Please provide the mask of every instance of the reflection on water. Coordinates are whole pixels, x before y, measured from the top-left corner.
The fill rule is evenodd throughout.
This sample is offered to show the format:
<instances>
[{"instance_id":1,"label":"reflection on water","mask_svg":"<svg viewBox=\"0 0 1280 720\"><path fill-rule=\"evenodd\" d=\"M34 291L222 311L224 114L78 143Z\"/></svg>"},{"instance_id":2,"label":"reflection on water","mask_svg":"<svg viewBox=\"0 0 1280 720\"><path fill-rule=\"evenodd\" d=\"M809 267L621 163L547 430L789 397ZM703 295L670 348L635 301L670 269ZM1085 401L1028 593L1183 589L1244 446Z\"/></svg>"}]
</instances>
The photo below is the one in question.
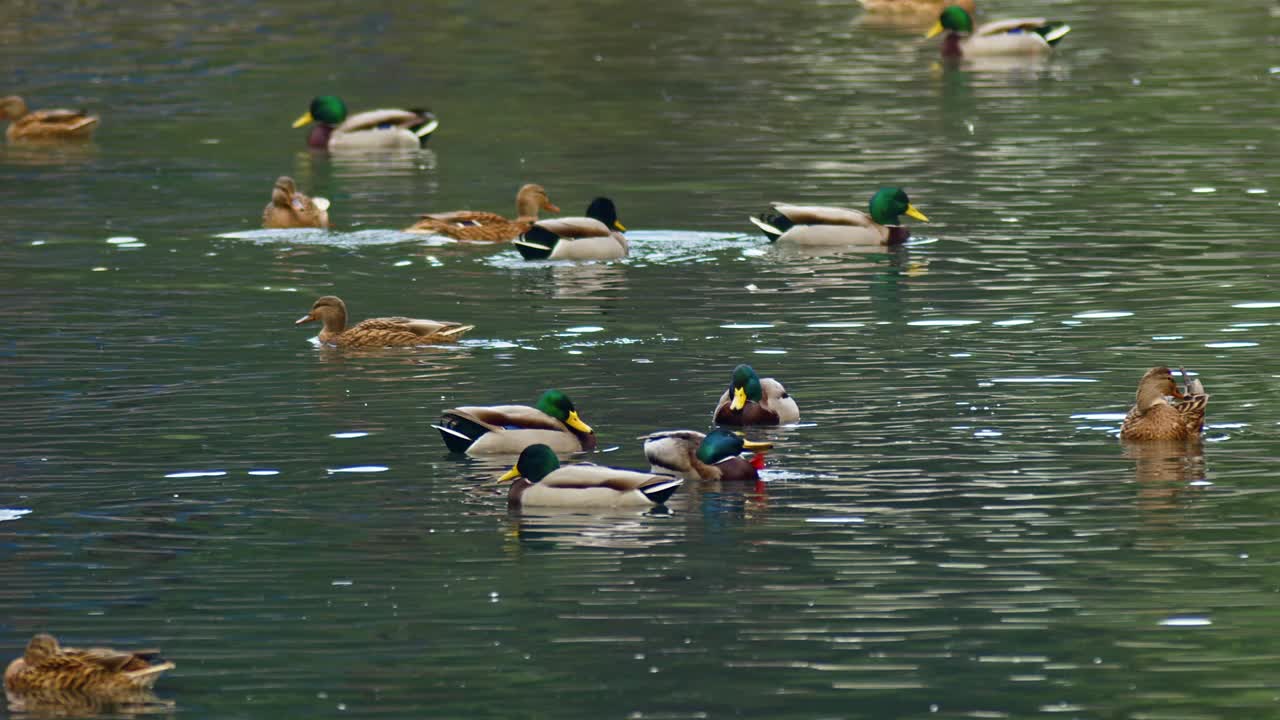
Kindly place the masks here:
<instances>
[{"instance_id":1,"label":"reflection on water","mask_svg":"<svg viewBox=\"0 0 1280 720\"><path fill-rule=\"evenodd\" d=\"M434 15L409 6L354 13L336 3L179 4L141 15L133 3L0 4L11 86L43 104L104 108L95 144L55 149L0 146L0 298L9 310L0 338L3 450L0 455L1 658L41 629L115 645L159 645L185 661L162 692L195 717L509 717L1122 717L1270 717L1277 664L1273 653L1276 417L1268 367L1280 326L1271 238L1276 209L1272 77L1256 51L1269 41L1256 4L1066 2L1058 10L1076 29L1046 67L946 68L912 30L868 27L849 3L689 3L610 6L611 43L581 43L600 34L599 7L468 4ZM801 425L747 430L776 444L759 485L685 485L663 513L509 513L498 477L512 461L449 455L431 425L448 406L532 401L545 388L563 388L597 431L602 450L574 458L641 468L640 435L665 427L705 429L732 367L743 360L782 380L804 410ZM524 181L541 183L567 208L607 193L622 207L633 251L616 263L525 263L509 246L460 243L399 232L430 208L486 207ZM931 219L904 248L819 252L768 244L745 219L774 198L848 206L851 189L902 184ZM352 156L308 152L287 121L316 92L340 92L354 108L427 97L444 124L429 151ZM1187 448L1120 445L1113 437L1141 371L1160 363L1197 368L1214 391L1205 443ZM360 317L397 312L476 324L459 345L355 353L314 347L292 322L323 294L340 294ZM333 202L334 231L258 231L265 186L282 173Z\"/></svg>"}]
</instances>

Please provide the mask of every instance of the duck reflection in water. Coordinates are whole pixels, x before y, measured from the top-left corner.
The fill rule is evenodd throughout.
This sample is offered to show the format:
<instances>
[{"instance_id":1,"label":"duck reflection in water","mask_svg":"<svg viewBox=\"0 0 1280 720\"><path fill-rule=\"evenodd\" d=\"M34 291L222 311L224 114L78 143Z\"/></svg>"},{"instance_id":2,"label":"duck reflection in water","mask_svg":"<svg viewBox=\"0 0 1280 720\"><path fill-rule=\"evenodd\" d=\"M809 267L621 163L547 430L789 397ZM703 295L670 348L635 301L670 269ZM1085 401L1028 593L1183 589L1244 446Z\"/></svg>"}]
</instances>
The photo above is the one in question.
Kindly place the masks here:
<instances>
[{"instance_id":1,"label":"duck reflection in water","mask_svg":"<svg viewBox=\"0 0 1280 720\"><path fill-rule=\"evenodd\" d=\"M1124 456L1134 463L1134 474L1137 486L1137 499L1139 508L1144 511L1164 511L1177 509L1180 500L1197 497L1193 494L1206 486L1207 467L1202 444L1199 440L1184 441L1161 441L1142 443L1126 443L1123 447Z\"/></svg>"}]
</instances>

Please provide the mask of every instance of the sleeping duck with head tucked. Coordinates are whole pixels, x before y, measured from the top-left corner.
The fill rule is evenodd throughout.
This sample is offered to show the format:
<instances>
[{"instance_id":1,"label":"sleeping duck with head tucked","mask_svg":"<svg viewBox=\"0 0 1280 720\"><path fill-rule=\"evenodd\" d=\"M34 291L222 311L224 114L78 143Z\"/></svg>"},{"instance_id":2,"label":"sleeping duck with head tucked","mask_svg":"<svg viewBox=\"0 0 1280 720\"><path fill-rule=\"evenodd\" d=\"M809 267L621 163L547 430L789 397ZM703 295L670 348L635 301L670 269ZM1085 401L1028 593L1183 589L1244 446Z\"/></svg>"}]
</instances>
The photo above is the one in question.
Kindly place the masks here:
<instances>
[{"instance_id":1,"label":"sleeping duck with head tucked","mask_svg":"<svg viewBox=\"0 0 1280 720\"><path fill-rule=\"evenodd\" d=\"M61 646L53 635L39 632L28 642L23 656L11 661L4 674L5 690L15 696L63 691L99 695L126 694L151 688L162 673L175 667L173 662L157 662L158 650L119 651L108 648L79 649Z\"/></svg>"},{"instance_id":2,"label":"sleeping duck with head tucked","mask_svg":"<svg viewBox=\"0 0 1280 720\"><path fill-rule=\"evenodd\" d=\"M6 131L6 136L9 141L37 141L86 140L91 138L100 118L83 110L52 109L46 110L29 110L24 100L19 96L13 95L0 98L0 120L8 119L10 123Z\"/></svg>"},{"instance_id":3,"label":"sleeping duck with head tucked","mask_svg":"<svg viewBox=\"0 0 1280 720\"><path fill-rule=\"evenodd\" d=\"M408 232L437 234L460 240L491 242L501 242L513 240L528 230L538 219L539 211L560 212L560 208L552 203L542 185L526 184L519 189L516 196L516 218L509 219L497 213L466 210L439 213L423 214L418 222L404 231Z\"/></svg>"},{"instance_id":4,"label":"sleeping duck with head tucked","mask_svg":"<svg viewBox=\"0 0 1280 720\"><path fill-rule=\"evenodd\" d=\"M320 343L331 346L351 348L402 347L454 342L467 332L474 329L474 325L401 317L384 317L367 319L348 328L345 302L335 296L324 296L315 301L310 311L296 321L295 325L317 322L322 322L322 328L318 336Z\"/></svg>"},{"instance_id":5,"label":"sleeping duck with head tucked","mask_svg":"<svg viewBox=\"0 0 1280 720\"><path fill-rule=\"evenodd\" d=\"M328 229L329 225L328 209L330 204L327 199L320 197L310 197L298 190L293 179L287 176L281 176L275 181L270 202L265 206L263 214L263 228L270 229L312 228Z\"/></svg>"}]
</instances>

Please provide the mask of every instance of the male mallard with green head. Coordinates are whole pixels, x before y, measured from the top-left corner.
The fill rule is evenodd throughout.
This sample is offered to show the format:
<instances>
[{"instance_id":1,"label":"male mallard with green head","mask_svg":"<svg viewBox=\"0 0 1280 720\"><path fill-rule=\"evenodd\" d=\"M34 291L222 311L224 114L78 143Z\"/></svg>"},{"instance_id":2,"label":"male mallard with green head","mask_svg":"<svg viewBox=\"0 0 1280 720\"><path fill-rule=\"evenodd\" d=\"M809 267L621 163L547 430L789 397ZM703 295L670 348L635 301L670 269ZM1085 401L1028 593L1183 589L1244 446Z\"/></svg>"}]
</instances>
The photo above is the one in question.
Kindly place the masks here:
<instances>
[{"instance_id":1,"label":"male mallard with green head","mask_svg":"<svg viewBox=\"0 0 1280 720\"><path fill-rule=\"evenodd\" d=\"M543 392L535 407L521 405L467 406L448 409L442 413L441 424L431 426L439 431L450 452L476 454L517 454L530 445L541 443L563 453L591 450L597 446L593 429L581 419L572 401L561 391L553 389Z\"/></svg>"},{"instance_id":2,"label":"male mallard with green head","mask_svg":"<svg viewBox=\"0 0 1280 720\"><path fill-rule=\"evenodd\" d=\"M613 201L606 197L596 197L590 204L584 217L564 217L537 221L513 243L524 258L529 260L558 259L583 260L607 260L623 258L628 254L629 244L623 232L627 229L619 222L616 207Z\"/></svg>"},{"instance_id":3,"label":"male mallard with green head","mask_svg":"<svg viewBox=\"0 0 1280 720\"><path fill-rule=\"evenodd\" d=\"M323 326L317 338L323 344L346 348L403 347L454 342L467 332L474 329L474 325L401 317L383 317L366 319L349 328L347 326L347 310L344 302L336 296L324 296L315 301L310 311L296 321L295 325L321 321Z\"/></svg>"},{"instance_id":4,"label":"male mallard with green head","mask_svg":"<svg viewBox=\"0 0 1280 720\"><path fill-rule=\"evenodd\" d=\"M906 192L896 187L883 187L874 194L869 203L869 212L838 207L773 203L770 211L749 218L770 240L808 245L895 245L904 242L910 235L909 230L900 224L900 216L904 214L927 223L928 218L911 204Z\"/></svg>"},{"instance_id":5,"label":"male mallard with green head","mask_svg":"<svg viewBox=\"0 0 1280 720\"><path fill-rule=\"evenodd\" d=\"M1032 57L1048 53L1072 29L1066 23L1037 18L1010 19L991 22L975 27L972 16L964 8L952 5L943 10L937 22L925 37L931 38L948 30L940 52L944 58L973 58L1006 56L1025 56Z\"/></svg>"},{"instance_id":6,"label":"male mallard with green head","mask_svg":"<svg viewBox=\"0 0 1280 720\"><path fill-rule=\"evenodd\" d=\"M398 148L411 149L423 146L439 125L433 114L425 110L382 109L367 111L348 116L347 108L342 99L331 95L313 97L308 110L293 123L294 129L315 122L307 140L309 147L339 151L349 149L381 149Z\"/></svg>"},{"instance_id":7,"label":"male mallard with green head","mask_svg":"<svg viewBox=\"0 0 1280 720\"><path fill-rule=\"evenodd\" d=\"M722 394L713 414L715 424L738 426L791 424L799 421L798 405L781 383L772 378L760 378L751 366L742 363L733 370L730 387Z\"/></svg>"},{"instance_id":8,"label":"male mallard with green head","mask_svg":"<svg viewBox=\"0 0 1280 720\"><path fill-rule=\"evenodd\" d=\"M674 474L689 480L718 481L755 481L759 479L758 471L763 464L763 453L773 447L772 443L750 441L736 433L718 428L706 434L690 430L662 431L643 436L645 453L653 472ZM747 449L757 454L749 461L740 456Z\"/></svg>"},{"instance_id":9,"label":"male mallard with green head","mask_svg":"<svg viewBox=\"0 0 1280 720\"><path fill-rule=\"evenodd\" d=\"M626 507L645 507L664 503L685 481L668 475L652 474L585 463L562 466L554 451L545 444L533 444L522 451L514 467L498 479L498 483L514 480L508 494L509 506L520 507L610 508Z\"/></svg>"},{"instance_id":10,"label":"male mallard with green head","mask_svg":"<svg viewBox=\"0 0 1280 720\"><path fill-rule=\"evenodd\" d=\"M1179 391L1169 367L1153 367L1145 373L1139 382L1135 404L1127 414L1121 426L1120 438L1127 441L1165 440L1182 441L1199 438L1203 430L1206 405L1209 397L1198 379L1186 381L1185 390Z\"/></svg>"}]
</instances>

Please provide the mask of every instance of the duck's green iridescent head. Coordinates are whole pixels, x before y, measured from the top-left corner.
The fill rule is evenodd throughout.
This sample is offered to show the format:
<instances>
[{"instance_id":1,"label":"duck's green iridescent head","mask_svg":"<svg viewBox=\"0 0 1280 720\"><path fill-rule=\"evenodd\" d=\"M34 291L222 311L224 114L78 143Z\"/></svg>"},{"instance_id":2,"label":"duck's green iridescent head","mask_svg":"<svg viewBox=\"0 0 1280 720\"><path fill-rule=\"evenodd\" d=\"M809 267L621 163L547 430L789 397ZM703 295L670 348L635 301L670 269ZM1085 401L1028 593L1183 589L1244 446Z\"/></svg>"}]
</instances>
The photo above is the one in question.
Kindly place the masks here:
<instances>
[{"instance_id":1,"label":"duck's green iridescent head","mask_svg":"<svg viewBox=\"0 0 1280 720\"><path fill-rule=\"evenodd\" d=\"M763 393L759 377L751 366L745 364L741 364L734 369L731 380L731 394L730 409L734 411L743 409L748 401L760 402L763 397Z\"/></svg>"},{"instance_id":2,"label":"duck's green iridescent head","mask_svg":"<svg viewBox=\"0 0 1280 720\"><path fill-rule=\"evenodd\" d=\"M872 197L869 204L869 211L873 220L882 225L900 225L899 215L904 214L927 223L929 218L911 205L907 194L902 189L890 186L881 188Z\"/></svg>"},{"instance_id":3,"label":"duck's green iridescent head","mask_svg":"<svg viewBox=\"0 0 1280 720\"><path fill-rule=\"evenodd\" d=\"M593 432L590 426L581 420L571 400L561 391L552 389L544 392L536 404L537 409L561 421L571 428L580 432L589 434Z\"/></svg>"},{"instance_id":4,"label":"duck's green iridescent head","mask_svg":"<svg viewBox=\"0 0 1280 720\"><path fill-rule=\"evenodd\" d=\"M294 128L301 127L313 121L333 126L341 124L346 118L348 113L346 105L340 97L329 95L315 97L311 102L308 112L299 117L293 124Z\"/></svg>"},{"instance_id":5,"label":"duck's green iridescent head","mask_svg":"<svg viewBox=\"0 0 1280 720\"><path fill-rule=\"evenodd\" d=\"M716 429L706 435L696 452L697 459L706 464L715 464L727 458L739 455L745 450L762 451L772 448L772 443L747 441L742 435L722 429Z\"/></svg>"},{"instance_id":6,"label":"duck's green iridescent head","mask_svg":"<svg viewBox=\"0 0 1280 720\"><path fill-rule=\"evenodd\" d=\"M527 447L522 451L514 467L498 479L498 483L508 482L518 477L524 477L532 483L537 483L560 467L559 461L553 450L545 444L535 444Z\"/></svg>"},{"instance_id":7,"label":"duck's green iridescent head","mask_svg":"<svg viewBox=\"0 0 1280 720\"><path fill-rule=\"evenodd\" d=\"M949 30L960 33L972 33L974 28L973 19L964 8L955 5L945 8L941 13L937 22L925 37L932 38L945 30Z\"/></svg>"}]
</instances>

